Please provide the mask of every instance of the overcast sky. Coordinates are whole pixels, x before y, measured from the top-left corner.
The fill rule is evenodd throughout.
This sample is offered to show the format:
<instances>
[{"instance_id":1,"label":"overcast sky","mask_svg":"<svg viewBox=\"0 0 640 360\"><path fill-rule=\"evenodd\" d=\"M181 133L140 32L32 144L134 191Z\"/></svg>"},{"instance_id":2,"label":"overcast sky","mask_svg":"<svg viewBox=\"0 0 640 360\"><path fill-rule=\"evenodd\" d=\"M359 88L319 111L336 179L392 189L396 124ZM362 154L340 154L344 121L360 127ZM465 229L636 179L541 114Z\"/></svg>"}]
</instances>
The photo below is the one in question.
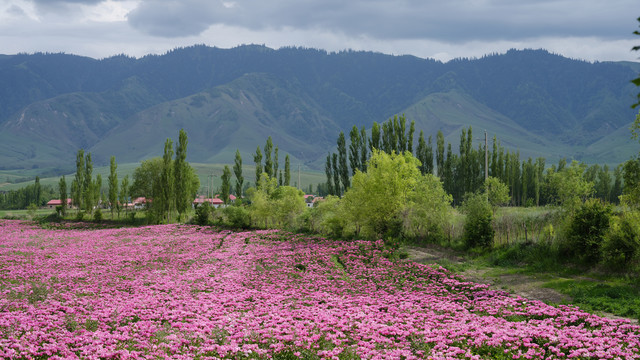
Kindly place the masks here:
<instances>
[{"instance_id":1,"label":"overcast sky","mask_svg":"<svg viewBox=\"0 0 640 360\"><path fill-rule=\"evenodd\" d=\"M274 48L285 46L303 46L335 51L347 49L375 51L390 54L408 54L445 61L461 57L478 57L492 53L502 53L511 48L542 48L568 57L592 61L627 60L638 61L640 53L629 50L635 45L640 45L640 37L631 33L639 29L640 2L636 0L341 0L20 0L0 0L0 54L44 52L62 52L100 58L123 54L139 57L150 53L161 54L178 47L200 44L228 48L243 44L262 44Z\"/></svg>"}]
</instances>

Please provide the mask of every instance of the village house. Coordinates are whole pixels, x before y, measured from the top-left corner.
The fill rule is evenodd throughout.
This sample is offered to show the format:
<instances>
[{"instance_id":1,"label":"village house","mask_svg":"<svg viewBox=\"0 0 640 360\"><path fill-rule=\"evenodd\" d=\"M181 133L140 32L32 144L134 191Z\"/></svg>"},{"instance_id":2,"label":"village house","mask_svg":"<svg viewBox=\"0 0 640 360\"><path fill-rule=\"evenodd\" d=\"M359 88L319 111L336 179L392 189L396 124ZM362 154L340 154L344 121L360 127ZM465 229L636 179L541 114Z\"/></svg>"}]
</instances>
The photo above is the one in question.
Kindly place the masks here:
<instances>
[{"instance_id":1,"label":"village house","mask_svg":"<svg viewBox=\"0 0 640 360\"><path fill-rule=\"evenodd\" d=\"M59 199L52 199L46 204L46 208L50 209L54 209L58 206L61 206L63 202ZM67 200L67 206L68 208L72 208L72 200L73 199L69 198Z\"/></svg>"}]
</instances>

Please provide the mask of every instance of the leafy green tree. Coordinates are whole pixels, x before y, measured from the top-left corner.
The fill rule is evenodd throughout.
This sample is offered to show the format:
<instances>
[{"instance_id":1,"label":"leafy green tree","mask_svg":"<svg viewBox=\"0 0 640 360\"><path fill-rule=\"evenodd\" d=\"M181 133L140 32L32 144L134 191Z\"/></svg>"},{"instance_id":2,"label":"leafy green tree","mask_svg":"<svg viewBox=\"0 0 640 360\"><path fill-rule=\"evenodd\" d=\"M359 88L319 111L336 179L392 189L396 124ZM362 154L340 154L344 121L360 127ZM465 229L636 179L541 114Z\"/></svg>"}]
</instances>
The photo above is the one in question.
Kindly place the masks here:
<instances>
[{"instance_id":1,"label":"leafy green tree","mask_svg":"<svg viewBox=\"0 0 640 360\"><path fill-rule=\"evenodd\" d=\"M158 196L153 198L153 207L157 210L163 221L170 222L171 220L171 212L174 207L175 201L173 166L173 141L168 137L165 142L164 151L162 161L162 169L159 185L160 187L155 192Z\"/></svg>"},{"instance_id":2,"label":"leafy green tree","mask_svg":"<svg viewBox=\"0 0 640 360\"><path fill-rule=\"evenodd\" d=\"M426 174L428 165L427 154L427 146L424 138L424 134L422 129L419 134L418 141L418 145L416 151L415 156L421 163L420 167L420 171L422 174Z\"/></svg>"},{"instance_id":3,"label":"leafy green tree","mask_svg":"<svg viewBox=\"0 0 640 360\"><path fill-rule=\"evenodd\" d=\"M271 136L270 135L267 139L264 149L264 156L265 160L264 171L269 177L274 177L277 175L273 173L274 166L272 158L273 144Z\"/></svg>"},{"instance_id":4,"label":"leafy green tree","mask_svg":"<svg viewBox=\"0 0 640 360\"><path fill-rule=\"evenodd\" d=\"M350 178L347 163L347 157L346 142L344 133L340 132L337 142L338 153L339 167L339 172L341 184L342 189L346 190L350 185Z\"/></svg>"},{"instance_id":5,"label":"leafy green tree","mask_svg":"<svg viewBox=\"0 0 640 360\"><path fill-rule=\"evenodd\" d=\"M508 204L510 200L509 189L507 185L500 181L500 179L493 177L488 177L485 181L485 190L488 201L492 208L494 215L496 209L501 206Z\"/></svg>"},{"instance_id":6,"label":"leafy green tree","mask_svg":"<svg viewBox=\"0 0 640 360\"><path fill-rule=\"evenodd\" d=\"M290 186L291 173L290 168L290 158L288 154L285 157L285 163L284 180L283 184L286 186Z\"/></svg>"},{"instance_id":7,"label":"leafy green tree","mask_svg":"<svg viewBox=\"0 0 640 360\"><path fill-rule=\"evenodd\" d=\"M361 158L359 163L360 165L360 169L362 172L366 171L366 163L368 159L368 149L367 151L368 146L367 135L366 130L364 126L362 126L360 134L360 154Z\"/></svg>"},{"instance_id":8,"label":"leafy green tree","mask_svg":"<svg viewBox=\"0 0 640 360\"><path fill-rule=\"evenodd\" d=\"M258 146L254 155L254 160L256 169L255 170L255 181L257 187L258 182L259 184L261 174L263 173L262 160L263 156L260 147Z\"/></svg>"},{"instance_id":9,"label":"leafy green tree","mask_svg":"<svg viewBox=\"0 0 640 360\"><path fill-rule=\"evenodd\" d=\"M326 159L325 168L325 172L327 179L327 194L330 195L336 195L335 193L333 180L333 176L331 158L331 154L328 154Z\"/></svg>"},{"instance_id":10,"label":"leafy green tree","mask_svg":"<svg viewBox=\"0 0 640 360\"><path fill-rule=\"evenodd\" d=\"M113 220L114 214L114 210L119 212L118 197L118 183L117 166L115 156L111 156L110 161L110 174L108 178L109 186L108 194L111 214Z\"/></svg>"},{"instance_id":11,"label":"leafy green tree","mask_svg":"<svg viewBox=\"0 0 640 360\"><path fill-rule=\"evenodd\" d=\"M353 186L345 192L344 201L353 210L358 209L359 219L352 219L362 226L369 236L377 237L389 232L398 231L402 224L402 211L412 195L419 173L418 167L419 161L408 153L402 154L388 154L379 150L374 150L370 158L366 173L358 172L353 178ZM384 199L385 205L380 207L380 199ZM350 210L343 213L348 214Z\"/></svg>"},{"instance_id":12,"label":"leafy green tree","mask_svg":"<svg viewBox=\"0 0 640 360\"><path fill-rule=\"evenodd\" d=\"M439 130L437 134L436 143L436 158L437 176L441 179L443 179L445 170L444 168L445 158L445 150L444 137L443 132Z\"/></svg>"},{"instance_id":13,"label":"leafy green tree","mask_svg":"<svg viewBox=\"0 0 640 360\"><path fill-rule=\"evenodd\" d=\"M59 197L61 201L61 214L63 217L66 213L67 201L68 196L67 195L67 186L65 177L64 175L60 178L58 186L59 190Z\"/></svg>"},{"instance_id":14,"label":"leafy green tree","mask_svg":"<svg viewBox=\"0 0 640 360\"><path fill-rule=\"evenodd\" d=\"M84 176L85 167L84 164L84 149L79 149L77 153L76 160L76 174L71 186L72 192L73 203L79 211L82 209L84 192L84 183L85 185Z\"/></svg>"},{"instance_id":15,"label":"leafy green tree","mask_svg":"<svg viewBox=\"0 0 640 360\"><path fill-rule=\"evenodd\" d=\"M611 206L598 199L588 199L587 201L579 205L570 218L569 226L567 232L567 242L562 250L570 256L584 261L590 264L595 264L600 260L602 247L605 241L605 237L609 229L612 211Z\"/></svg>"},{"instance_id":16,"label":"leafy green tree","mask_svg":"<svg viewBox=\"0 0 640 360\"><path fill-rule=\"evenodd\" d=\"M82 185L83 195L83 202L85 211L91 215L94 207L98 199L95 196L95 190L93 186L93 182L92 169L93 171L91 153L87 153L85 157L85 165L83 178L85 183Z\"/></svg>"},{"instance_id":17,"label":"leafy green tree","mask_svg":"<svg viewBox=\"0 0 640 360\"><path fill-rule=\"evenodd\" d=\"M277 176L279 167L279 150L277 145L276 144L274 152L273 171L273 175L274 177Z\"/></svg>"},{"instance_id":18,"label":"leafy green tree","mask_svg":"<svg viewBox=\"0 0 640 360\"><path fill-rule=\"evenodd\" d=\"M467 193L462 204L462 211L466 216L464 225L463 236L465 245L469 248L479 247L488 248L493 244L494 231L492 225L493 215L491 207L486 195L481 193Z\"/></svg>"},{"instance_id":19,"label":"leafy green tree","mask_svg":"<svg viewBox=\"0 0 640 360\"><path fill-rule=\"evenodd\" d=\"M444 229L448 223L451 213L452 196L445 192L440 180L431 173L418 176L415 186L403 211L403 229L404 233L426 240L435 241L439 240L444 234Z\"/></svg>"},{"instance_id":20,"label":"leafy green tree","mask_svg":"<svg viewBox=\"0 0 640 360\"><path fill-rule=\"evenodd\" d=\"M93 192L92 198L94 202L94 206L99 208L100 203L103 199L102 184L102 178L101 174L96 174L96 178L91 187Z\"/></svg>"},{"instance_id":21,"label":"leafy green tree","mask_svg":"<svg viewBox=\"0 0 640 360\"><path fill-rule=\"evenodd\" d=\"M332 170L334 185L334 192L336 196L340 196L342 195L342 191L347 189L345 189L341 188L340 181L340 174L338 166L338 156L335 152L332 155Z\"/></svg>"},{"instance_id":22,"label":"leafy green tree","mask_svg":"<svg viewBox=\"0 0 640 360\"><path fill-rule=\"evenodd\" d=\"M640 209L640 155L638 158L629 160L624 163L623 168L624 187L620 199L622 204L630 207L633 209Z\"/></svg>"},{"instance_id":23,"label":"leafy green tree","mask_svg":"<svg viewBox=\"0 0 640 360\"><path fill-rule=\"evenodd\" d=\"M188 183L186 177L186 168L188 165L186 161L188 139L187 134L182 128L179 132L179 138L177 148L176 146L175 158L173 166L173 175L175 206L178 213L178 221L181 221L183 214L189 209L193 199L193 194L188 194Z\"/></svg>"},{"instance_id":24,"label":"leafy green tree","mask_svg":"<svg viewBox=\"0 0 640 360\"><path fill-rule=\"evenodd\" d=\"M360 139L360 132L357 126L354 125L350 132L349 158L350 168L351 166L352 175L354 175L357 170L361 169L360 163L361 159L360 152L361 147L360 144L361 140Z\"/></svg>"},{"instance_id":25,"label":"leafy green tree","mask_svg":"<svg viewBox=\"0 0 640 360\"><path fill-rule=\"evenodd\" d=\"M406 150L410 152L411 153L413 153L413 141L415 130L415 122L413 119L410 124L409 133L407 137L407 143Z\"/></svg>"},{"instance_id":26,"label":"leafy green tree","mask_svg":"<svg viewBox=\"0 0 640 360\"><path fill-rule=\"evenodd\" d=\"M34 196L35 200L34 200L36 205L39 206L43 205L41 197L42 193L41 185L39 176L36 176L35 180L34 189Z\"/></svg>"},{"instance_id":27,"label":"leafy green tree","mask_svg":"<svg viewBox=\"0 0 640 360\"><path fill-rule=\"evenodd\" d=\"M372 153L374 149L381 150L381 132L379 124L375 121L372 126L371 134L371 138L369 142L369 149Z\"/></svg>"},{"instance_id":28,"label":"leafy green tree","mask_svg":"<svg viewBox=\"0 0 640 360\"><path fill-rule=\"evenodd\" d=\"M592 195L594 184L585 180L584 175L585 165L574 160L569 167L563 167L564 170L551 174L550 185L555 191L553 192L558 195L556 201L570 213L572 213L588 198Z\"/></svg>"},{"instance_id":29,"label":"leafy green tree","mask_svg":"<svg viewBox=\"0 0 640 360\"><path fill-rule=\"evenodd\" d=\"M124 206L126 206L129 202L130 195L129 194L129 175L125 175L121 182L119 195L120 203ZM120 211L121 207L118 207L118 218L120 215Z\"/></svg>"},{"instance_id":30,"label":"leafy green tree","mask_svg":"<svg viewBox=\"0 0 640 360\"><path fill-rule=\"evenodd\" d=\"M241 155L238 149L237 149L235 154L234 173L236 179L236 183L235 190L237 199L241 199L243 194L243 188L244 180L242 172L242 160ZM288 161L288 154L287 159Z\"/></svg>"},{"instance_id":31,"label":"leafy green tree","mask_svg":"<svg viewBox=\"0 0 640 360\"><path fill-rule=\"evenodd\" d=\"M228 204L229 200L230 191L231 183L231 171L227 164L226 166L225 164L221 180L222 178L221 195L222 199L225 205Z\"/></svg>"}]
</instances>

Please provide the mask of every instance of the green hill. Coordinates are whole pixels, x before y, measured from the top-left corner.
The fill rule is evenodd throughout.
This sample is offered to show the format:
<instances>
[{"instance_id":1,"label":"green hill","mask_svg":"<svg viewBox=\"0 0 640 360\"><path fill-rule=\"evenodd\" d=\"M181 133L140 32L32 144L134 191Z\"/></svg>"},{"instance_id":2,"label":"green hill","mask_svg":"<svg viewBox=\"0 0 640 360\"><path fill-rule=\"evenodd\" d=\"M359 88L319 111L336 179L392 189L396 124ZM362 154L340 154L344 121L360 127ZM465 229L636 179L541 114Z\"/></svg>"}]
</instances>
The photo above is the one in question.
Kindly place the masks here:
<instances>
[{"instance_id":1,"label":"green hill","mask_svg":"<svg viewBox=\"0 0 640 360\"><path fill-rule=\"evenodd\" d=\"M592 63L569 59L541 50L512 50L504 54L486 56L480 59L459 59L445 63L413 57L349 51L334 53L314 49L284 48L276 50L254 45L227 49L199 46L177 49L163 55L151 55L138 59L120 56L99 60L64 54L9 55L0 57L0 166L11 177L38 171L42 174L62 174L73 170L76 150L80 148L91 151L96 166L107 165L110 156L115 155L119 163L136 163L146 158L161 155L163 143L167 137L175 138L181 127L189 133L189 161L201 163L231 163L236 149L240 150L246 163L251 163L256 146L262 146L269 135L280 148L281 160L289 153L293 161L321 171L327 153L333 151L339 130L348 132L353 124L370 128L373 121L382 122L396 114L405 113L428 136L442 130L449 141L456 145L461 127L474 127L474 137L481 138L485 129L491 139L495 134L506 148L520 151L522 156L568 157L591 162L620 163L638 151L628 137L627 127L636 115L630 107L637 90L629 81L637 76L638 63Z\"/></svg>"}]
</instances>

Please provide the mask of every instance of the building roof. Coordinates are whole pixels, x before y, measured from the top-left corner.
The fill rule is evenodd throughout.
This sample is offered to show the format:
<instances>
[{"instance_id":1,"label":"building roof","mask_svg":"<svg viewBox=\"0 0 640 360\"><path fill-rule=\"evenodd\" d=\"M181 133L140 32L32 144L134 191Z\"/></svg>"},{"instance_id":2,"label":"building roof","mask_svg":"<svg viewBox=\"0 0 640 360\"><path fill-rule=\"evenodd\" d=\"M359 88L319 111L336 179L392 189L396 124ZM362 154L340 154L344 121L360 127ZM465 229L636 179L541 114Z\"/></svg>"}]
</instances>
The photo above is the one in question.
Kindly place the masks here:
<instances>
[{"instance_id":1,"label":"building roof","mask_svg":"<svg viewBox=\"0 0 640 360\"><path fill-rule=\"evenodd\" d=\"M48 205L55 206L62 205L62 201L59 199L52 199L46 204ZM67 200L67 205L71 205L72 204L72 200L73 199L69 198Z\"/></svg>"}]
</instances>

